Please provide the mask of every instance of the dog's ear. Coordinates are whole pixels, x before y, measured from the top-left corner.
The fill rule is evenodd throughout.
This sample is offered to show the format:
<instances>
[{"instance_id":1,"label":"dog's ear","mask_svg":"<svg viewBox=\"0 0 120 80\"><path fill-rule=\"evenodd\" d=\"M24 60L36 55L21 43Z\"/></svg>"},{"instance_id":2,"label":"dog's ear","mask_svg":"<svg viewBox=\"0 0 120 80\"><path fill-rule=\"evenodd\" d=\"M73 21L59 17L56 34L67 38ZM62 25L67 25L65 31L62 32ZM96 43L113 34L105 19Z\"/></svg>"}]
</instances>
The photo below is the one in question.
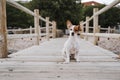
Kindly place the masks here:
<instances>
[{"instance_id":1,"label":"dog's ear","mask_svg":"<svg viewBox=\"0 0 120 80\"><path fill-rule=\"evenodd\" d=\"M78 25L79 32L80 31L82 31L82 29L80 25Z\"/></svg>"},{"instance_id":2,"label":"dog's ear","mask_svg":"<svg viewBox=\"0 0 120 80\"><path fill-rule=\"evenodd\" d=\"M72 25L72 24L70 20L67 20L66 23L68 30Z\"/></svg>"},{"instance_id":3,"label":"dog's ear","mask_svg":"<svg viewBox=\"0 0 120 80\"><path fill-rule=\"evenodd\" d=\"M82 31L81 27L79 26L81 25L78 25L74 27L74 31Z\"/></svg>"}]
</instances>

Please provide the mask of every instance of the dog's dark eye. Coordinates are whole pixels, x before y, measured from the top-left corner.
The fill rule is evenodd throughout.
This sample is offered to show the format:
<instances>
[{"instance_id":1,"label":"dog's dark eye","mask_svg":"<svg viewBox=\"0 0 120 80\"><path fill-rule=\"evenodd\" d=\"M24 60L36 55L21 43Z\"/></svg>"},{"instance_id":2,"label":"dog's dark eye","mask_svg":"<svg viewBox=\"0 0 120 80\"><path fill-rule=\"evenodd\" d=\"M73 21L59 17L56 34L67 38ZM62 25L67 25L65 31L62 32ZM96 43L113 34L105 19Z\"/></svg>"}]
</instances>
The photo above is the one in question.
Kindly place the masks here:
<instances>
[{"instance_id":1,"label":"dog's dark eye","mask_svg":"<svg viewBox=\"0 0 120 80\"><path fill-rule=\"evenodd\" d=\"M71 28L70 30L72 30Z\"/></svg>"}]
</instances>

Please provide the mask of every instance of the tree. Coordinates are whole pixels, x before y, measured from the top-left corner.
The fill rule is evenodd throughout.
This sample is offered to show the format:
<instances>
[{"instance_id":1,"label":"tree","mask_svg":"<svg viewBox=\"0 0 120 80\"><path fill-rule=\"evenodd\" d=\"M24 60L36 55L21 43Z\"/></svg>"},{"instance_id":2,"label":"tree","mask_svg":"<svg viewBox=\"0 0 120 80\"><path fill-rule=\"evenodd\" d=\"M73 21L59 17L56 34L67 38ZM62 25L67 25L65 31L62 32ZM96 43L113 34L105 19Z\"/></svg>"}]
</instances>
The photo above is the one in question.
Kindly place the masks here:
<instances>
[{"instance_id":1,"label":"tree","mask_svg":"<svg viewBox=\"0 0 120 80\"><path fill-rule=\"evenodd\" d=\"M67 28L66 27L66 23L65 25L67 19L71 20L74 24L78 24L79 22L82 18L82 6L80 4L76 4L76 0L32 0L29 4L29 6L32 10L36 8L40 10L40 15L44 17L45 17L49 16L51 20L53 20L57 21L58 28L63 29Z\"/></svg>"},{"instance_id":2,"label":"tree","mask_svg":"<svg viewBox=\"0 0 120 80\"><path fill-rule=\"evenodd\" d=\"M31 16L25 13L24 12L17 9L7 4L7 26L10 27L15 28L13 27L21 28L25 28L30 26L31 24L32 26L31 20Z\"/></svg>"},{"instance_id":3,"label":"tree","mask_svg":"<svg viewBox=\"0 0 120 80\"><path fill-rule=\"evenodd\" d=\"M101 26L108 27L109 26L113 27L118 25L119 22L120 24L120 9L116 7L114 7L112 8L106 12L100 15L100 22Z\"/></svg>"},{"instance_id":4,"label":"tree","mask_svg":"<svg viewBox=\"0 0 120 80\"><path fill-rule=\"evenodd\" d=\"M106 27L111 26L112 27L117 26L118 23L120 23L120 9L116 7L112 7L111 9L99 15L99 23L102 27ZM84 8L84 19L85 21L85 17L88 16L92 16L93 14L93 8L97 8L96 7L100 9L106 6L104 5L101 5L97 6L89 6ZM91 21L90 26L92 26L93 25Z\"/></svg>"}]
</instances>

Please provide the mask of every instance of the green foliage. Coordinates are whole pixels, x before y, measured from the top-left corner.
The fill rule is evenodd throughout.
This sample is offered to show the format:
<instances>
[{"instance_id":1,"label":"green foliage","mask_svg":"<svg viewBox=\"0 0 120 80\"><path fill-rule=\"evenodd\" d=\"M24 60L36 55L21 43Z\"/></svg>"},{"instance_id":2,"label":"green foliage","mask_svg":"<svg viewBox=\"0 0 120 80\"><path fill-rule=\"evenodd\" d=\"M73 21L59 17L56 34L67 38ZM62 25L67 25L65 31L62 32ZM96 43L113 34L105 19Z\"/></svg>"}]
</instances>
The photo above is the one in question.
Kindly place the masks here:
<instances>
[{"instance_id":1,"label":"green foliage","mask_svg":"<svg viewBox=\"0 0 120 80\"><path fill-rule=\"evenodd\" d=\"M120 9L116 8L118 7L114 7L112 8L106 12L100 15L100 24L105 27L111 26L112 27L117 26L118 23L120 23Z\"/></svg>"},{"instance_id":2,"label":"green foliage","mask_svg":"<svg viewBox=\"0 0 120 80\"><path fill-rule=\"evenodd\" d=\"M99 25L103 26L101 27L106 27L111 26L112 27L117 26L118 23L120 23L120 9L116 7L112 7L111 9L107 11L100 15L99 16ZM85 10L83 11L84 13L84 19L85 21L85 17L88 16L92 16L93 14L93 8L99 8L99 10L103 8L104 7L106 6L104 5L101 5L97 6L90 6L86 7L82 10ZM93 24L91 20L90 26L93 26Z\"/></svg>"},{"instance_id":3,"label":"green foliage","mask_svg":"<svg viewBox=\"0 0 120 80\"><path fill-rule=\"evenodd\" d=\"M30 9L34 10L35 9L39 9L40 11L40 15L43 17L48 17L46 16L50 17L51 20L53 20L57 21L57 24L58 28L64 29L66 28L66 24L65 24L68 19L72 21L73 21L74 24L78 24L79 22L82 18L82 8L80 4L76 4L75 1L77 0L34 0L30 2L29 5Z\"/></svg>"},{"instance_id":4,"label":"green foliage","mask_svg":"<svg viewBox=\"0 0 120 80\"><path fill-rule=\"evenodd\" d=\"M50 17L51 22L52 21L55 20L57 23L57 27L61 29L65 29L66 27L66 20L71 20L73 24L79 24L79 21L84 20L86 16L90 16L90 18L93 14L93 9L94 7L98 7L100 9L104 7L105 5L96 6L92 6L84 7L80 4L76 4L75 0L32 0L31 2L22 4L23 5L28 8L32 10L33 12L35 8L40 10L40 15L45 18L46 17ZM31 24L33 27L34 19L35 18L15 8L8 5L7 6L7 24L8 26L24 28L29 27ZM115 26L118 24L116 23L120 23L120 8L114 7L112 8L106 12L100 15L99 19L99 23L102 27ZM46 24L41 21L40 20L40 25L44 25ZM94 25L93 24L92 20L90 23L90 26Z\"/></svg>"},{"instance_id":5,"label":"green foliage","mask_svg":"<svg viewBox=\"0 0 120 80\"><path fill-rule=\"evenodd\" d=\"M7 13L7 25L8 27L12 27L15 28L13 27L20 28L25 28L30 26L31 24L32 26L31 22L31 16L28 15L22 11L15 8L7 4L7 11L6 9Z\"/></svg>"}]
</instances>

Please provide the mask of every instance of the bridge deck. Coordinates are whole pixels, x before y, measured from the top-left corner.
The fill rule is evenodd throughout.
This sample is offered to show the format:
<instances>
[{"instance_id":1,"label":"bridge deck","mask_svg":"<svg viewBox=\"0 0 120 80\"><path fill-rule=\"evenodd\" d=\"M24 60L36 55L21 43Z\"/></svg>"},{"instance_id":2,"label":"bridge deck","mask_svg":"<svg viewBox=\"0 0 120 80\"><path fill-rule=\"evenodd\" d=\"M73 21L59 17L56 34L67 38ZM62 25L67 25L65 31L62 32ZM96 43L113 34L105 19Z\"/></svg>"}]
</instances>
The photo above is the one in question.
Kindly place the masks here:
<instances>
[{"instance_id":1,"label":"bridge deck","mask_svg":"<svg viewBox=\"0 0 120 80\"><path fill-rule=\"evenodd\" d=\"M80 41L80 46L81 44L80 51L80 61L79 63L72 61L68 64L64 64L60 63L63 62L63 58L61 54L61 51L63 47L63 45L66 40L66 38L60 38L56 39L51 39L51 40L40 44L40 46L34 46L24 50L18 52L10 55L8 56L12 58L0 59L0 80L41 80L120 80L120 62L116 59L117 55L107 50L103 49L83 40Z\"/></svg>"}]
</instances>

